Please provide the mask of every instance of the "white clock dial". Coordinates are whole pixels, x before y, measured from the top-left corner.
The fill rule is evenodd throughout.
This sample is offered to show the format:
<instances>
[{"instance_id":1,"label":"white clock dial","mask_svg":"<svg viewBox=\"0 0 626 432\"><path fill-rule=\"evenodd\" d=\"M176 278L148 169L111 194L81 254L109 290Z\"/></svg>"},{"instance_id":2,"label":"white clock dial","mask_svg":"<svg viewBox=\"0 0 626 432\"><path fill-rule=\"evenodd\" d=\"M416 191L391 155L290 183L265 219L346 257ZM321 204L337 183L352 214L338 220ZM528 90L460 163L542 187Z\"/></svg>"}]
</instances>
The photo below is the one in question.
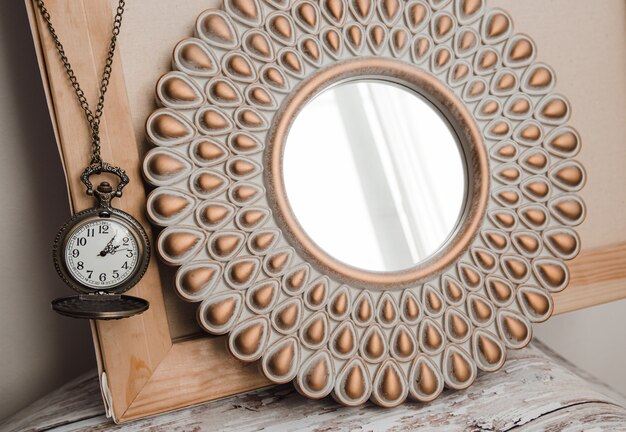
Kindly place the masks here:
<instances>
[{"instance_id":1,"label":"white clock dial","mask_svg":"<svg viewBox=\"0 0 626 432\"><path fill-rule=\"evenodd\" d=\"M111 219L102 218L90 221L78 226L72 233L67 240L64 252L66 265L69 272L79 283L93 289L104 290L118 286L129 279L133 274L138 264L139 256L138 244L136 239L126 225Z\"/></svg>"}]
</instances>

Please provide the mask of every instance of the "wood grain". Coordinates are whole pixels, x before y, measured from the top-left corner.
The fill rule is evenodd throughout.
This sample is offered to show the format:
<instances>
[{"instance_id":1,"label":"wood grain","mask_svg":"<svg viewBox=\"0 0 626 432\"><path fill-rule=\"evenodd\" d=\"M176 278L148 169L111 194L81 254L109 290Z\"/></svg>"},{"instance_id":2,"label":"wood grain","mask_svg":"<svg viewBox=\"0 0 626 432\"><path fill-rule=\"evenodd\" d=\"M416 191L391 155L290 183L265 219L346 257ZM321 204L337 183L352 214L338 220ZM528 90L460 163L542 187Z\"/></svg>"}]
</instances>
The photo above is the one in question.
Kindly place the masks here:
<instances>
[{"instance_id":1,"label":"wood grain","mask_svg":"<svg viewBox=\"0 0 626 432\"><path fill-rule=\"evenodd\" d=\"M427 404L408 402L394 409L385 409L369 404L356 408L343 407L330 398L312 401L300 396L291 385L284 385L227 398L207 404L133 422L120 426L113 425L101 412L97 413L97 380L92 375L80 378L9 419L0 428L8 432L49 429L60 427L64 431L112 431L231 430L288 430L309 431L332 430L393 430L397 431L424 430L444 431L453 430L481 431L538 430L622 430L626 421L626 410L605 386L596 385L579 375L560 359L545 352L540 344L534 344L525 350L512 353L500 374L481 374L475 384L466 391L446 391L439 399ZM79 399L77 393L86 395Z\"/></svg>"},{"instance_id":2,"label":"wood grain","mask_svg":"<svg viewBox=\"0 0 626 432\"><path fill-rule=\"evenodd\" d=\"M585 250L576 258L568 263L570 270L570 284L565 290L553 296L555 305L554 314L560 314L626 298L626 242L596 249Z\"/></svg>"}]
</instances>

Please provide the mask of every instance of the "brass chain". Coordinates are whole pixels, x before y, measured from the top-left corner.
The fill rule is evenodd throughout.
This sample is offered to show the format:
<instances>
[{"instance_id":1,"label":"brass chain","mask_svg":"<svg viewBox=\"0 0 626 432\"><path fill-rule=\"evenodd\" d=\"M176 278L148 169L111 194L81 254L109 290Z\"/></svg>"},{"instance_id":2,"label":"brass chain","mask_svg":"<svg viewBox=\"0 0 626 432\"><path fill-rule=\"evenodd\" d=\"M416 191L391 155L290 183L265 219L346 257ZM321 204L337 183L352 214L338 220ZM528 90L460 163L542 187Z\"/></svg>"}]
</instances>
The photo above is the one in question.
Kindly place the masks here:
<instances>
[{"instance_id":1,"label":"brass chain","mask_svg":"<svg viewBox=\"0 0 626 432\"><path fill-rule=\"evenodd\" d=\"M117 38L120 32L125 5L125 0L119 0L114 20L111 39L99 89L99 96L98 103L94 113L90 108L86 97L80 85L54 27L51 20L50 14L46 8L43 0L36 0L39 9L42 17L46 23L70 82L89 123L91 129L92 147L92 155L91 164L102 164L102 160L100 154L100 139L99 132L100 120L104 109L105 95L107 91L112 71L113 60L117 42Z\"/></svg>"}]
</instances>

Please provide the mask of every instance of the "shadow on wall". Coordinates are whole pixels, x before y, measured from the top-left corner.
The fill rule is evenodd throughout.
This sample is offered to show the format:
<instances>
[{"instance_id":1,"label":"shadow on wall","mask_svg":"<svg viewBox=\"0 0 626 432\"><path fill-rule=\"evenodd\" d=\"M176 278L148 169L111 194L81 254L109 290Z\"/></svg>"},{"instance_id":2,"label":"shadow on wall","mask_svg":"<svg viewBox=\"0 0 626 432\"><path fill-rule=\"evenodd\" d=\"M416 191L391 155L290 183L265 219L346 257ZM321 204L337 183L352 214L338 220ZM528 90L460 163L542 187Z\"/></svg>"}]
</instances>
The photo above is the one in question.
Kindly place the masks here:
<instances>
[{"instance_id":1,"label":"shadow on wall","mask_svg":"<svg viewBox=\"0 0 626 432\"><path fill-rule=\"evenodd\" d=\"M0 283L2 298L0 306L0 419L4 418L86 370L95 367L95 362L88 322L61 317L52 312L49 303L55 297L73 294L58 278L51 261L51 245L58 228L69 215L65 181L48 113L24 3L18 0L0 1L0 182L4 189L0 213Z\"/></svg>"}]
</instances>

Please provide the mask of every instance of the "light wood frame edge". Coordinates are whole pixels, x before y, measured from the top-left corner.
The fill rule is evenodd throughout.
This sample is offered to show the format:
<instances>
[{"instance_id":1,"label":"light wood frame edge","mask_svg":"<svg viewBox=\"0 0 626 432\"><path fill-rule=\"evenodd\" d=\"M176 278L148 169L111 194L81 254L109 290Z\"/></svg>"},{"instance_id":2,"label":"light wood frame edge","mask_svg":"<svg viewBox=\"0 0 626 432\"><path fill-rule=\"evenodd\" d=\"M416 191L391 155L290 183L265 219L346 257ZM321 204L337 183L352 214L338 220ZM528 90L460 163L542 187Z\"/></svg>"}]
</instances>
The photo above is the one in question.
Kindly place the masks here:
<instances>
[{"instance_id":1,"label":"light wood frame edge","mask_svg":"<svg viewBox=\"0 0 626 432\"><path fill-rule=\"evenodd\" d=\"M227 353L224 337L202 337L188 340L172 341L167 322L158 268L153 257L147 276L132 291L151 300L151 310L139 317L113 322L97 322L92 326L100 371L106 374L111 397L113 420L123 422L193 405L271 384L257 370L255 365L242 364ZM25 0L52 123L67 180L71 207L77 210L91 206L78 181L78 174L87 163L86 148L88 133L86 127L67 127L83 115L76 103L54 49L32 0ZM626 242L584 252L569 264L571 271L570 286L563 292L555 295L555 315L620 299L626 298ZM94 57L94 51L100 53L108 40L110 28L107 24L112 16L109 2L54 0L48 6L65 41L72 41L66 48L70 57L76 52L89 53L75 65L82 83L88 89L96 89L100 71L94 66L101 64ZM145 194L139 170L139 152L133 131L122 67L118 53L114 67L112 83L107 97L109 106L116 106L116 111L109 110L102 122L103 157L110 162L124 166L134 181L126 194L125 209L142 220ZM116 128L107 128L107 118ZM88 30L90 38L83 37Z\"/></svg>"}]
</instances>

